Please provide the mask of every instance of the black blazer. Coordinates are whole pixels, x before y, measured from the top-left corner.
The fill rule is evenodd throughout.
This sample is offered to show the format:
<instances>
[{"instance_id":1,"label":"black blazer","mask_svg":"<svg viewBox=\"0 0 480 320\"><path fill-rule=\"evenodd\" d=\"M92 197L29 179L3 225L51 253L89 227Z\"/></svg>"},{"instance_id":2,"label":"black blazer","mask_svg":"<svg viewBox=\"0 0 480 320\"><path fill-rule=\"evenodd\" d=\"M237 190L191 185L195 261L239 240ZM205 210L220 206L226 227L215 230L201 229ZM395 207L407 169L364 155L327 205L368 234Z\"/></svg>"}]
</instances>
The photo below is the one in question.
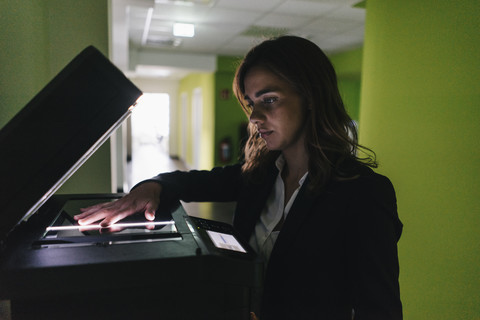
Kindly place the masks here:
<instances>
[{"instance_id":1,"label":"black blazer","mask_svg":"<svg viewBox=\"0 0 480 320\"><path fill-rule=\"evenodd\" d=\"M397 216L395 191L389 180L363 166L357 179L330 182L320 194L314 195L307 189L308 176L292 206L273 249L265 276L264 291L260 319L352 319L352 309L356 319L402 319L402 308L400 300L398 278L399 272L397 244L403 226ZM162 197L180 199L186 201L238 201L234 218L234 226L245 239L249 240L279 171L273 166L262 183L256 184L247 182L242 178L240 164L206 171L174 172L159 175L153 179L164 186Z\"/></svg>"}]
</instances>

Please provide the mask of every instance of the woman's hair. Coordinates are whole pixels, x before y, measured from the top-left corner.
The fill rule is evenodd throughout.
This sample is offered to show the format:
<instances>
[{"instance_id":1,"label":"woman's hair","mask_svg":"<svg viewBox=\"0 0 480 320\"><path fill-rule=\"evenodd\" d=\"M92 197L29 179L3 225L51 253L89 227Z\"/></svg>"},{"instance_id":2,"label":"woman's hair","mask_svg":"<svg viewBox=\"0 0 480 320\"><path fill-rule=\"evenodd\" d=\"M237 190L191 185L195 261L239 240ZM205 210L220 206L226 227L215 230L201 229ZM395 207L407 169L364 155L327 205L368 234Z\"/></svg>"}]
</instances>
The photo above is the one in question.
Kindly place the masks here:
<instances>
[{"instance_id":1,"label":"woman's hair","mask_svg":"<svg viewBox=\"0 0 480 320\"><path fill-rule=\"evenodd\" d=\"M261 66L289 83L302 99L305 106L310 111L306 124L306 148L309 158L309 173L310 187L315 190L319 190L331 179L351 178L357 174L356 168L361 164L373 167L377 166L374 152L358 144L356 126L346 111L338 90L336 74L332 65L327 57L319 47L310 41L296 36L280 36L263 42L250 50L237 69L233 85L233 90L248 118L252 112L245 98L245 76L252 67ZM278 156L280 152L268 150L264 141L258 134L254 124L248 123L249 136L244 149L245 162L243 166L243 171L249 178L255 178L265 172L264 168L274 161ZM359 151L363 153L364 157L356 155Z\"/></svg>"}]
</instances>

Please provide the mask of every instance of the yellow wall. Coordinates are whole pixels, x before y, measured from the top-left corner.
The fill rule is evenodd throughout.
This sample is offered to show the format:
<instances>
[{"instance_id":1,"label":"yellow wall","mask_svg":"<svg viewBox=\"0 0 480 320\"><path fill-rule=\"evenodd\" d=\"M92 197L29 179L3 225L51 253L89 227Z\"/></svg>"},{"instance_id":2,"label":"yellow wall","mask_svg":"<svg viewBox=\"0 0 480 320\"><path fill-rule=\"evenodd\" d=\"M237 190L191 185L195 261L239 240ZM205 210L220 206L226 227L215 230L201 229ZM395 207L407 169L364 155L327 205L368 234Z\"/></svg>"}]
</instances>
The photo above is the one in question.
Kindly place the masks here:
<instances>
[{"instance_id":1,"label":"yellow wall","mask_svg":"<svg viewBox=\"0 0 480 320\"><path fill-rule=\"evenodd\" d=\"M380 163L380 171L391 178L397 190L399 215L405 226L403 236L399 244L401 294L404 305L405 319L480 319L480 153L479 149L480 133L479 127L480 119L480 0L444 1L428 0L418 1L386 0L368 0L364 48L362 94L360 116L360 142L376 150Z\"/></svg>"},{"instance_id":2,"label":"yellow wall","mask_svg":"<svg viewBox=\"0 0 480 320\"><path fill-rule=\"evenodd\" d=\"M193 156L192 121L192 101L193 93L196 88L200 88L202 93L202 112L201 135L202 143L200 155L200 165L197 169L212 169L214 161L213 157L214 153L214 127L215 129L214 117L215 105L213 96L214 88L214 73L197 73L191 74L181 80L179 86L178 109L177 117L178 123L170 125L172 128L176 128L178 140L178 150L186 149L186 155L180 154L181 157L186 161L187 165L193 164L194 160ZM183 111L181 107L182 100L181 95L186 93L187 99L187 113L186 117L182 113ZM182 132L186 127L186 147L183 146L184 141L181 140ZM182 121L186 119L186 124Z\"/></svg>"}]
</instances>

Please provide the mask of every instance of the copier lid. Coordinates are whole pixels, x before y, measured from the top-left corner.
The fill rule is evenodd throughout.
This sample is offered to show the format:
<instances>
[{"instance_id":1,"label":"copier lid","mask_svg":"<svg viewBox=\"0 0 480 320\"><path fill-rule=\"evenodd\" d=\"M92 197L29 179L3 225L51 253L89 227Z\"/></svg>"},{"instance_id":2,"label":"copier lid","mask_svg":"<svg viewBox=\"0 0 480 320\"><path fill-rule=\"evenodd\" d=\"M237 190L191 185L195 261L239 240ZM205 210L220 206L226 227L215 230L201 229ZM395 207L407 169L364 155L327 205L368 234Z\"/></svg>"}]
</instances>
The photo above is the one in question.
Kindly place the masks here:
<instances>
[{"instance_id":1,"label":"copier lid","mask_svg":"<svg viewBox=\"0 0 480 320\"><path fill-rule=\"evenodd\" d=\"M143 93L125 77L123 73L95 48L91 46L85 49L76 57L0 130L0 241L3 241L16 225L36 211L88 158L109 136L114 130L130 113L130 108Z\"/></svg>"}]
</instances>

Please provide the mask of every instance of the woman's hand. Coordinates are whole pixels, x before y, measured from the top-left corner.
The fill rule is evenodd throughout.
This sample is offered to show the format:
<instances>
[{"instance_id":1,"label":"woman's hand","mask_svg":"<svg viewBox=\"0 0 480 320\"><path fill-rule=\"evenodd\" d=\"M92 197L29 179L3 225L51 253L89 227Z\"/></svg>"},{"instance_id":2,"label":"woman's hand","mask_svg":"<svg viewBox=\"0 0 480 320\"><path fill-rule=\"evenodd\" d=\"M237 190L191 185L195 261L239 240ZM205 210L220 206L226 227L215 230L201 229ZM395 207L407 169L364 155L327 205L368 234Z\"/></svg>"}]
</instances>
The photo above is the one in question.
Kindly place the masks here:
<instances>
[{"instance_id":1,"label":"woman's hand","mask_svg":"<svg viewBox=\"0 0 480 320\"><path fill-rule=\"evenodd\" d=\"M113 202L102 203L87 208L81 209L82 213L73 217L81 225L88 225L98 221L100 221L101 227L107 227L133 214L143 211L147 220L153 221L155 218L155 212L159 205L160 201L160 196L162 189L161 185L155 182L146 182L133 189L130 193L119 199Z\"/></svg>"}]
</instances>

